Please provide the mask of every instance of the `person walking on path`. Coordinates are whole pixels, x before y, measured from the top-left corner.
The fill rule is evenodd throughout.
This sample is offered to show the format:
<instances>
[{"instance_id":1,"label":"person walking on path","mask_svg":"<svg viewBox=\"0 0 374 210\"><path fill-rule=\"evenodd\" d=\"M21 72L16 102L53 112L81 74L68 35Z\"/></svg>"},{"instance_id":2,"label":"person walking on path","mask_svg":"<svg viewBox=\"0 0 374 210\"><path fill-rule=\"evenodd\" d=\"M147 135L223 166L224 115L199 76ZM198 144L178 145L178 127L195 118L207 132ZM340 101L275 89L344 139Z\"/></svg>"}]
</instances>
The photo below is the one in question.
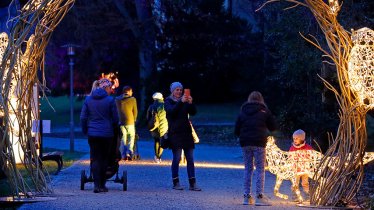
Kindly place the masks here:
<instances>
[{"instance_id":1,"label":"person walking on path","mask_svg":"<svg viewBox=\"0 0 374 210\"><path fill-rule=\"evenodd\" d=\"M265 148L269 131L273 131L277 128L275 120L271 112L267 107L261 93L257 91L252 91L248 97L248 101L243 104L241 108L240 113L237 118L235 126L235 134L239 139L242 150L245 170L244 173L244 198L243 205L254 204L259 206L270 205L268 198L264 195L265 173ZM255 162L256 170L256 204L251 192L251 187L253 172L253 162Z\"/></svg>"},{"instance_id":2,"label":"person walking on path","mask_svg":"<svg viewBox=\"0 0 374 210\"><path fill-rule=\"evenodd\" d=\"M161 158L163 151L163 149L160 144L161 142L161 138L167 138L167 134L168 128L168 122L166 116L166 112L164 108L164 99L162 94L158 92L157 92L152 95L153 100L154 100L153 104L150 105L147 111L147 122L152 119L152 115L156 115L154 119L158 122L156 122L153 128L149 128L152 136L154 139L154 149L155 155L154 159L156 163L161 163Z\"/></svg>"},{"instance_id":3,"label":"person walking on path","mask_svg":"<svg viewBox=\"0 0 374 210\"><path fill-rule=\"evenodd\" d=\"M110 96L112 83L107 79L101 79L97 82L98 86L92 93L92 94L85 99L81 112L80 119L82 127L82 132L86 135L88 135L88 141L90 149L91 166L94 182L94 193L107 192L108 190L105 185L106 183L106 176L105 176L108 164L108 158L111 144L113 143L114 131L114 126L118 126L118 116L114 99Z\"/></svg>"},{"instance_id":4,"label":"person walking on path","mask_svg":"<svg viewBox=\"0 0 374 210\"><path fill-rule=\"evenodd\" d=\"M123 94L119 96L115 100L119 116L120 124L120 129L122 133L122 139L123 147L121 151L121 155L122 159L128 160L132 160L134 156L135 134L135 125L138 113L137 104L136 98L132 96L134 92L130 86L124 86L123 90Z\"/></svg>"},{"instance_id":5,"label":"person walking on path","mask_svg":"<svg viewBox=\"0 0 374 210\"><path fill-rule=\"evenodd\" d=\"M202 191L196 184L194 158L193 154L195 146L194 143L191 126L189 120L189 115L195 115L197 111L192 98L190 95L183 94L183 85L179 82L173 82L170 86L171 95L165 99L165 109L167 114L167 118L169 125L168 137L170 140L170 148L172 149L173 157L171 168L172 173L173 185L173 189L179 190L183 190L183 188L180 184L179 179L179 162L180 164L182 149L186 157L187 163L187 172L189 180L189 189L195 191Z\"/></svg>"}]
</instances>

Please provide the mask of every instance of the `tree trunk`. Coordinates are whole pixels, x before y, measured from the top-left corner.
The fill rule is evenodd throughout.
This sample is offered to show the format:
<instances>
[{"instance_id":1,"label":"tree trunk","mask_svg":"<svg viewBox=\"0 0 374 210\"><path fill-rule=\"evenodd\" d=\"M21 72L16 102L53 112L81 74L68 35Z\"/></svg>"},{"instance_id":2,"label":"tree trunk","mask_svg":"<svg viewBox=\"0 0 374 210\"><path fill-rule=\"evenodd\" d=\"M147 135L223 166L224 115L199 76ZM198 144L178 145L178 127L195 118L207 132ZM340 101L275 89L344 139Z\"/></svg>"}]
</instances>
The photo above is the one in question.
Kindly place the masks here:
<instances>
[{"instance_id":1,"label":"tree trunk","mask_svg":"<svg viewBox=\"0 0 374 210\"><path fill-rule=\"evenodd\" d=\"M150 4L145 1L135 1L138 18L141 23L143 23L141 29L139 44L139 51L140 79L140 105L139 110L140 108L141 113L144 113L146 106L146 97L147 89L150 83L150 78L154 65L154 49L155 37L154 26L152 18Z\"/></svg>"},{"instance_id":2,"label":"tree trunk","mask_svg":"<svg viewBox=\"0 0 374 210\"><path fill-rule=\"evenodd\" d=\"M146 106L145 102L146 98L147 89L149 84L151 74L153 70L154 64L154 45L155 39L154 26L154 22L152 18L151 11L151 6L149 1L143 0L135 1L135 5L137 14L137 21L132 18L122 2L119 0L115 0L116 7L117 7L121 14L128 22L133 34L136 38L138 42L139 73L140 83L140 91L139 106L140 113L144 113ZM139 23L141 24L135 24L135 21Z\"/></svg>"}]
</instances>

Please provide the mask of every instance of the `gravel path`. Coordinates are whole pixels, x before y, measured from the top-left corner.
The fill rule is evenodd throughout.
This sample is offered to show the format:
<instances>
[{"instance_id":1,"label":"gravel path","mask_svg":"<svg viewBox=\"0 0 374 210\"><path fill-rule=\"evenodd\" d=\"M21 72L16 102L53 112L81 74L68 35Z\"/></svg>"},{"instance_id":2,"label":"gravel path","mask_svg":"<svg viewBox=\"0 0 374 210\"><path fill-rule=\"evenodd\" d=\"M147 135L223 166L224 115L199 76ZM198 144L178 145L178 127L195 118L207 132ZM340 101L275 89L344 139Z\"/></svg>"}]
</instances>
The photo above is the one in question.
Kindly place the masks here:
<instances>
[{"instance_id":1,"label":"gravel path","mask_svg":"<svg viewBox=\"0 0 374 210\"><path fill-rule=\"evenodd\" d=\"M89 165L89 159L88 155L69 168L65 169L56 176L51 177L56 200L24 204L18 209L143 209L249 209L305 209L294 204L294 203L279 199L272 194L273 187L275 182L275 176L266 171L266 179L265 194L271 198L273 206L269 207L245 206L241 205L242 201L242 190L243 172L241 150L237 147L226 147L202 145L197 145L195 152L195 158L197 183L202 189L201 193L187 190L177 191L172 189L170 165L172 156L171 151L165 150L162 164L154 164L153 159L153 143L149 141L139 141L141 160L121 163L119 170L121 175L125 169L128 174L128 190L123 192L121 183L108 182L109 193L93 193L93 183L85 183L85 190L80 191L80 174L83 169L88 173ZM44 138L44 147L50 147L60 149L69 149L69 139ZM187 173L185 165L180 166L180 177L181 183L186 189L188 185ZM77 139L74 146L77 151L88 151L87 141L83 139ZM285 181L281 188L281 192L290 193L290 181Z\"/></svg>"}]
</instances>

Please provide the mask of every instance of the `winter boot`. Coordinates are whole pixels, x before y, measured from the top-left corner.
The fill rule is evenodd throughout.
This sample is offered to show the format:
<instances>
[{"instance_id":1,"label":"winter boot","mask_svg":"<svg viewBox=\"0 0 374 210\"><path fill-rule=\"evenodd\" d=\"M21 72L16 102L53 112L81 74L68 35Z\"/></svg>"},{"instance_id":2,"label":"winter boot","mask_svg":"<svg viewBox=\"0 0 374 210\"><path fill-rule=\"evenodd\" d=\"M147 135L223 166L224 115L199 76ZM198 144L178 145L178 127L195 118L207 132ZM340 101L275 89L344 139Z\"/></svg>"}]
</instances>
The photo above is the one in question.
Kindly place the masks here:
<instances>
[{"instance_id":1,"label":"winter boot","mask_svg":"<svg viewBox=\"0 0 374 210\"><path fill-rule=\"evenodd\" d=\"M108 188L104 185L106 185L106 179L104 179L106 178L102 179L100 183L100 187L99 191L102 192L108 192Z\"/></svg>"},{"instance_id":2,"label":"winter boot","mask_svg":"<svg viewBox=\"0 0 374 210\"><path fill-rule=\"evenodd\" d=\"M249 194L244 194L243 197L244 198L243 201L243 205L253 205L255 202L254 198Z\"/></svg>"},{"instance_id":3,"label":"winter boot","mask_svg":"<svg viewBox=\"0 0 374 210\"><path fill-rule=\"evenodd\" d=\"M196 182L196 178L190 178L189 181L190 187L189 185L189 190L196 191L201 191L201 190L198 186L197 188Z\"/></svg>"},{"instance_id":4,"label":"winter boot","mask_svg":"<svg viewBox=\"0 0 374 210\"><path fill-rule=\"evenodd\" d=\"M183 190L183 188L180 184L179 182L179 178L177 177L175 178L173 178L173 189L178 190Z\"/></svg>"},{"instance_id":5,"label":"winter boot","mask_svg":"<svg viewBox=\"0 0 374 210\"><path fill-rule=\"evenodd\" d=\"M98 180L97 178L93 180L94 182L94 188L93 192L95 193L99 193L100 191L100 180Z\"/></svg>"}]
</instances>

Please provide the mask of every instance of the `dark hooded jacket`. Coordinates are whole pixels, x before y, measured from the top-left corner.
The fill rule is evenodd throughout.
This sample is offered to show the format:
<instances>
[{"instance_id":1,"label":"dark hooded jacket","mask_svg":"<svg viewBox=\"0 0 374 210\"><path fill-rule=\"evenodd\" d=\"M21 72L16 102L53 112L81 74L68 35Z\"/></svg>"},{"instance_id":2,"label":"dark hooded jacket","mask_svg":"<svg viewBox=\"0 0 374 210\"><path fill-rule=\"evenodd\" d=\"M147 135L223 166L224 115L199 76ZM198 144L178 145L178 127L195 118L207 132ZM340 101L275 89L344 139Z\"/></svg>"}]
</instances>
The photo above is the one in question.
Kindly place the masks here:
<instances>
[{"instance_id":1,"label":"dark hooded jacket","mask_svg":"<svg viewBox=\"0 0 374 210\"><path fill-rule=\"evenodd\" d=\"M97 88L99 89L94 90L91 95L86 98L83 104L80 117L82 129L83 133L89 136L98 137L114 137L114 128L118 123L118 116L116 106L113 97L109 96L105 90L101 88Z\"/></svg>"},{"instance_id":2,"label":"dark hooded jacket","mask_svg":"<svg viewBox=\"0 0 374 210\"><path fill-rule=\"evenodd\" d=\"M157 138L159 138L163 136L167 133L168 129L168 122L166 116L166 112L164 106L164 100L158 99L156 100L155 100L153 104L150 105L147 111L147 117L146 115L147 122L151 119L152 115L152 111L153 112L155 113L157 117L156 118L158 121L158 125L157 127L152 129L151 133L152 137Z\"/></svg>"},{"instance_id":3,"label":"dark hooded jacket","mask_svg":"<svg viewBox=\"0 0 374 210\"><path fill-rule=\"evenodd\" d=\"M263 104L252 102L250 103L248 102L242 105L241 111L236 121L235 128L235 134L239 139L241 147L249 146L266 147L267 138L269 134L269 131L273 131L277 129L277 125L273 116L269 109Z\"/></svg>"},{"instance_id":4,"label":"dark hooded jacket","mask_svg":"<svg viewBox=\"0 0 374 210\"><path fill-rule=\"evenodd\" d=\"M165 99L165 104L164 104L169 127L168 132L168 136L171 142L171 149L175 149L179 148L186 149L194 148L194 141L192 136L192 132L191 125L189 121L189 115L195 115L197 111L194 104L184 103L180 101L174 101L170 96Z\"/></svg>"}]
</instances>

